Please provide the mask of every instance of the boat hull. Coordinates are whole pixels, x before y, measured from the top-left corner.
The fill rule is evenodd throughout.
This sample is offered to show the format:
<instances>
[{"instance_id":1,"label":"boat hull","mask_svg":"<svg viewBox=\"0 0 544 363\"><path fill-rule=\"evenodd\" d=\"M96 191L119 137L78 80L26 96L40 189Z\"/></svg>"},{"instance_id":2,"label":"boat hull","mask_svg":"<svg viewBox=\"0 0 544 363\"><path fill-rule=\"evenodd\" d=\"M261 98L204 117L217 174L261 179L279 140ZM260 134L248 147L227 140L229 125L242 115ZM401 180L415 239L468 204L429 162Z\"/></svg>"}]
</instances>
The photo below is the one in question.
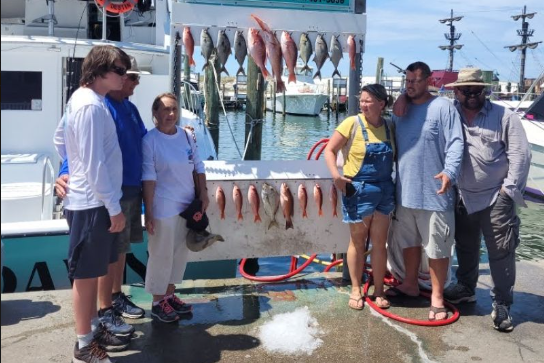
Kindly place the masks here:
<instances>
[{"instance_id":1,"label":"boat hull","mask_svg":"<svg viewBox=\"0 0 544 363\"><path fill-rule=\"evenodd\" d=\"M276 98L276 107L275 109L276 113L283 113L285 107L285 113L295 115L304 115L315 116L320 113L328 99L328 96L323 94L285 94L285 102L282 94L278 94ZM266 105L267 110L273 110L273 100L268 98Z\"/></svg>"}]
</instances>

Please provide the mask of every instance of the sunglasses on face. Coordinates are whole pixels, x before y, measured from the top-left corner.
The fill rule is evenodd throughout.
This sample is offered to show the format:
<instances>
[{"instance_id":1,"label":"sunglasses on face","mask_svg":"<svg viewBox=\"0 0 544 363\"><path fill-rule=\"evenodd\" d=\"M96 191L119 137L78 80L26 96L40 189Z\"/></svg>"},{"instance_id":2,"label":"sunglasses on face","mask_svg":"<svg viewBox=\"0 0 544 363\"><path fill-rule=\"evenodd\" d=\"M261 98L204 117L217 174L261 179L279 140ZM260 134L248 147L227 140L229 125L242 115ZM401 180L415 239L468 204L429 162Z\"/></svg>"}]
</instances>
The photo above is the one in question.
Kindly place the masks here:
<instances>
[{"instance_id":1,"label":"sunglasses on face","mask_svg":"<svg viewBox=\"0 0 544 363\"><path fill-rule=\"evenodd\" d=\"M127 78L130 80L134 82L138 81L140 80L140 76L137 74L131 73L133 74L129 74L128 73Z\"/></svg>"},{"instance_id":2,"label":"sunglasses on face","mask_svg":"<svg viewBox=\"0 0 544 363\"><path fill-rule=\"evenodd\" d=\"M481 95L485 92L485 88L481 88L483 89L459 89L459 92L468 98L469 97L477 97Z\"/></svg>"},{"instance_id":3,"label":"sunglasses on face","mask_svg":"<svg viewBox=\"0 0 544 363\"><path fill-rule=\"evenodd\" d=\"M112 65L110 69L110 71L120 76L124 76L127 72L127 68L121 67L115 66L117 65Z\"/></svg>"}]
</instances>

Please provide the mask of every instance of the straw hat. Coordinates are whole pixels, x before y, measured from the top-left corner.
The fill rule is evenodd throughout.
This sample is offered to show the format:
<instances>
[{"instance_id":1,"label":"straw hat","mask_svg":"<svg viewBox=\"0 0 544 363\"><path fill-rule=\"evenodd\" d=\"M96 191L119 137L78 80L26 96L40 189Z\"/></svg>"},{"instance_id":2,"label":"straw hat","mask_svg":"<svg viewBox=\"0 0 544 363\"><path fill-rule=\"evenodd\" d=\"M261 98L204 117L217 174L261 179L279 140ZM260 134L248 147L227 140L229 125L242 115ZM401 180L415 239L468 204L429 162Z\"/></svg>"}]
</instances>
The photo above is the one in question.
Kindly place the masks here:
<instances>
[{"instance_id":1,"label":"straw hat","mask_svg":"<svg viewBox=\"0 0 544 363\"><path fill-rule=\"evenodd\" d=\"M484 83L482 70L478 68L462 68L458 74L458 78L455 82L445 85L447 87L475 86L492 86L492 84Z\"/></svg>"}]
</instances>

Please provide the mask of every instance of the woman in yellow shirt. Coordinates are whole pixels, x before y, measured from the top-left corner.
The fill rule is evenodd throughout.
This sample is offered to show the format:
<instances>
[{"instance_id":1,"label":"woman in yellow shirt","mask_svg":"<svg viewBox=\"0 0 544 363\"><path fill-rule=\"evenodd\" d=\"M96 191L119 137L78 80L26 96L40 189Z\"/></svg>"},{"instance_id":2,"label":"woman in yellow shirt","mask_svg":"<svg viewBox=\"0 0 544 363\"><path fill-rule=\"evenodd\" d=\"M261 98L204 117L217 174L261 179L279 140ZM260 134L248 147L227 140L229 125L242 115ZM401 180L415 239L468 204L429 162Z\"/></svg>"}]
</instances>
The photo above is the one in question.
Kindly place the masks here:
<instances>
[{"instance_id":1,"label":"woman in yellow shirt","mask_svg":"<svg viewBox=\"0 0 544 363\"><path fill-rule=\"evenodd\" d=\"M362 113L344 120L336 129L325 150L325 159L337 188L342 191L343 222L350 225L350 241L347 253L347 259L352 285L352 290L349 301L349 307L359 310L363 309L363 299L361 289L364 260L365 244L369 236L372 242L371 260L375 287L374 294L377 306L388 309L389 303L384 294L383 278L385 274L387 258L386 241L391 215L395 207L395 187L392 179L394 152L393 133L382 116L382 112L391 101L383 85L371 84L363 87L360 98L360 108ZM345 159L342 177L337 167L337 154L342 148ZM344 147L351 144L348 150Z\"/></svg>"}]
</instances>

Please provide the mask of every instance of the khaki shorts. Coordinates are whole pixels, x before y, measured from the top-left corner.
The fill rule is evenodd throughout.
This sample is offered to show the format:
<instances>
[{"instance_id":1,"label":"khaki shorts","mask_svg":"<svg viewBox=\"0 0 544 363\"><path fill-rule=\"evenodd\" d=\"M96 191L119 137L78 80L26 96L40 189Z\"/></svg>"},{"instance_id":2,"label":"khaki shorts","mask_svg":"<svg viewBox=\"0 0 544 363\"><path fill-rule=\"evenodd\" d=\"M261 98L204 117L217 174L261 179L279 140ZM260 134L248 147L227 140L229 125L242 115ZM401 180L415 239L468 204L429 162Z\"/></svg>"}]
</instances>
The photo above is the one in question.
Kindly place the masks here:
<instances>
[{"instance_id":1,"label":"khaki shorts","mask_svg":"<svg viewBox=\"0 0 544 363\"><path fill-rule=\"evenodd\" d=\"M127 253L131 252L131 243L139 243L143 242L143 230L141 216L142 199L140 195L139 196L125 200L121 199L120 203L122 211L126 219L126 225L124 230L119 233L118 244L118 253Z\"/></svg>"},{"instance_id":2,"label":"khaki shorts","mask_svg":"<svg viewBox=\"0 0 544 363\"><path fill-rule=\"evenodd\" d=\"M406 248L423 246L426 253L429 258L434 259L451 258L453 253L455 230L455 220L454 211L440 212L408 208L398 205L392 220L389 237L389 243L394 243L399 245L402 249Z\"/></svg>"}]
</instances>

